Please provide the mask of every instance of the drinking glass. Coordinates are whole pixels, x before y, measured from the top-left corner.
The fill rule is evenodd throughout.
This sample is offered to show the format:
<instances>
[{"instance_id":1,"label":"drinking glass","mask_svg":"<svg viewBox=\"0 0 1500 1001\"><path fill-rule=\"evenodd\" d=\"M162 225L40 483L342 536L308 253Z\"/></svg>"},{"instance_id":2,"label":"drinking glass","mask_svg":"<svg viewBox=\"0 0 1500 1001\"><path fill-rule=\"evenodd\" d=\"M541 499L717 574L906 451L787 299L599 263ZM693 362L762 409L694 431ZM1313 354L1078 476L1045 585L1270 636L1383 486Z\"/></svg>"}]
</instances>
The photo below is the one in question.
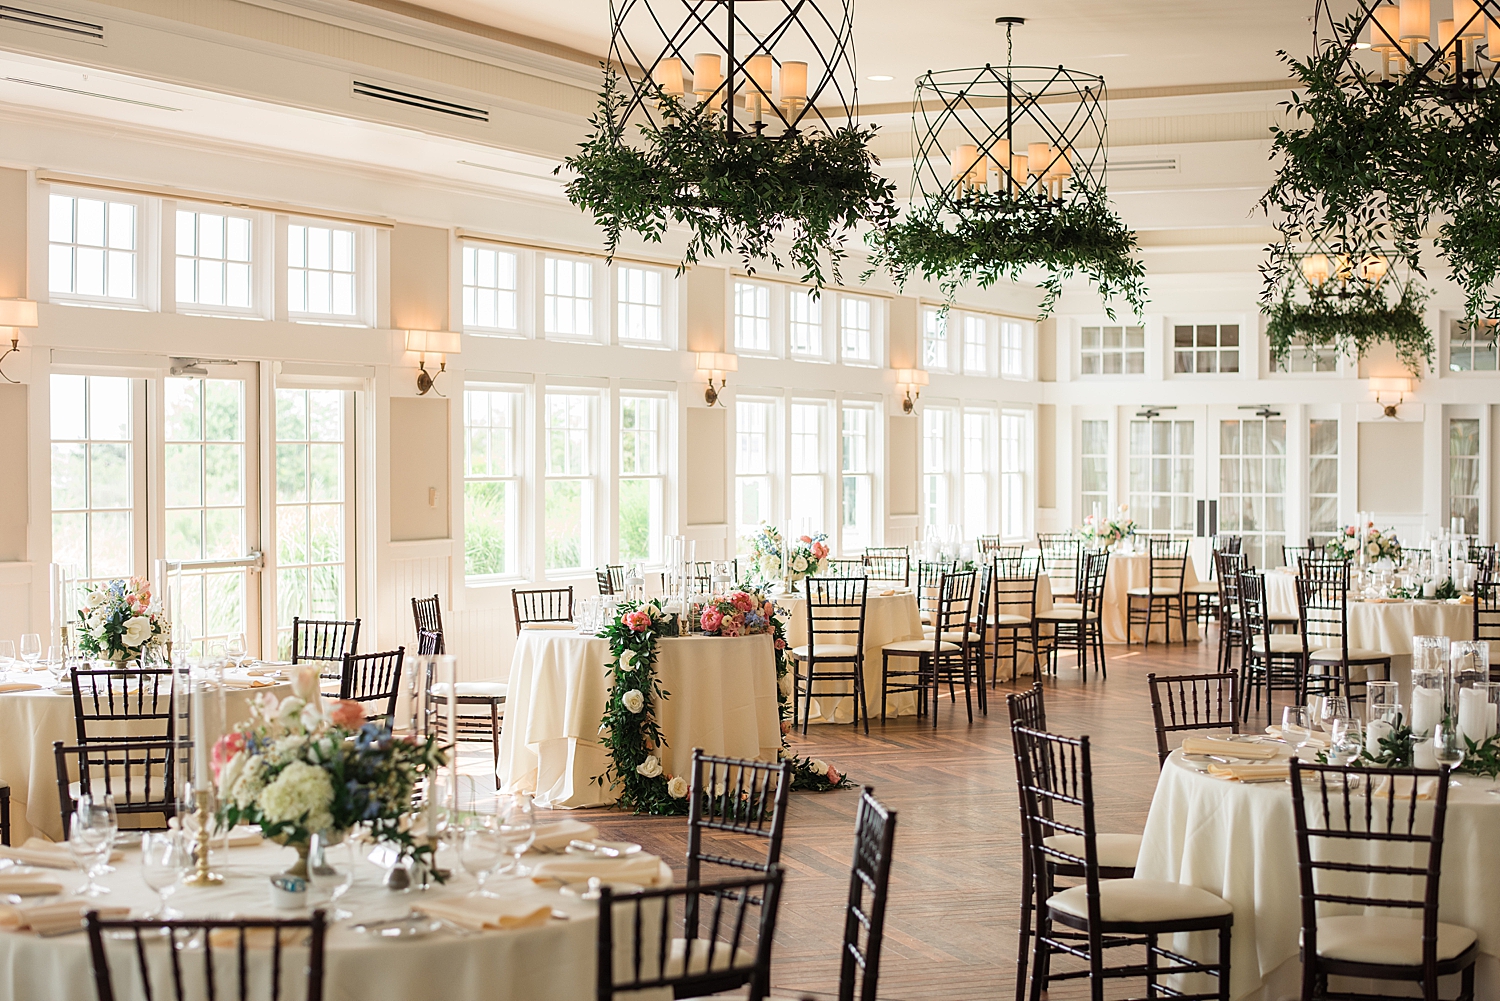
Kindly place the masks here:
<instances>
[{"instance_id":1,"label":"drinking glass","mask_svg":"<svg viewBox=\"0 0 1500 1001\"><path fill-rule=\"evenodd\" d=\"M76 894L87 897L97 897L110 893L109 888L98 885L94 879L109 869L108 861L118 829L116 812L112 796L105 794L80 794L72 817L69 846L74 858L87 874L87 882L76 890Z\"/></svg>"},{"instance_id":2,"label":"drinking glass","mask_svg":"<svg viewBox=\"0 0 1500 1001\"><path fill-rule=\"evenodd\" d=\"M491 816L481 816L474 819L464 833L460 851L460 861L464 869L476 879L477 886L470 896L494 897L498 895L485 888L485 882L509 852L509 842L500 832L499 818Z\"/></svg>"},{"instance_id":3,"label":"drinking glass","mask_svg":"<svg viewBox=\"0 0 1500 1001\"><path fill-rule=\"evenodd\" d=\"M247 647L244 633L234 633L229 636L225 643L225 653L236 668L242 666L247 654Z\"/></svg>"},{"instance_id":4,"label":"drinking glass","mask_svg":"<svg viewBox=\"0 0 1500 1001\"><path fill-rule=\"evenodd\" d=\"M1433 737L1434 756L1438 764L1454 770L1463 762L1465 755L1465 747L1455 719L1445 718L1437 724ZM1460 785L1457 781L1450 778L1449 782L1450 786Z\"/></svg>"},{"instance_id":5,"label":"drinking glass","mask_svg":"<svg viewBox=\"0 0 1500 1001\"><path fill-rule=\"evenodd\" d=\"M522 793L502 794L497 797L497 821L496 830L505 851L512 855L515 861L505 869L509 873L516 876L526 875L520 863L520 857L532 844L535 834L535 821L533 804L530 795Z\"/></svg>"},{"instance_id":6,"label":"drinking glass","mask_svg":"<svg viewBox=\"0 0 1500 1001\"><path fill-rule=\"evenodd\" d=\"M1310 734L1310 728L1308 711L1304 708L1293 706L1284 707L1281 727L1283 739L1295 747L1304 746Z\"/></svg>"},{"instance_id":7,"label":"drinking glass","mask_svg":"<svg viewBox=\"0 0 1500 1001\"><path fill-rule=\"evenodd\" d=\"M314 833L309 840L308 865L309 881L319 892L325 894L331 909L329 916L331 920L338 921L352 917L352 912L338 907L338 901L351 887L355 878L355 856L347 840L331 843L324 835Z\"/></svg>"},{"instance_id":8,"label":"drinking glass","mask_svg":"<svg viewBox=\"0 0 1500 1001\"><path fill-rule=\"evenodd\" d=\"M14 640L0 640L0 671L8 670L12 668L16 657L16 649Z\"/></svg>"},{"instance_id":9,"label":"drinking glass","mask_svg":"<svg viewBox=\"0 0 1500 1001\"><path fill-rule=\"evenodd\" d=\"M35 664L41 659L41 642L40 635L36 633L26 633L21 636L20 647L21 658L34 669Z\"/></svg>"},{"instance_id":10,"label":"drinking glass","mask_svg":"<svg viewBox=\"0 0 1500 1001\"><path fill-rule=\"evenodd\" d=\"M148 917L164 920L181 917L181 913L168 908L167 900L173 894L190 863L191 853L180 832L144 833L141 845L142 850L141 873L143 882L159 895L160 907Z\"/></svg>"},{"instance_id":11,"label":"drinking glass","mask_svg":"<svg viewBox=\"0 0 1500 1001\"><path fill-rule=\"evenodd\" d=\"M1366 722L1382 719L1395 724L1395 714L1399 711L1399 683L1392 681L1369 681L1366 685Z\"/></svg>"},{"instance_id":12,"label":"drinking glass","mask_svg":"<svg viewBox=\"0 0 1500 1001\"><path fill-rule=\"evenodd\" d=\"M1321 703L1321 724L1323 729L1331 733L1337 720L1351 717L1348 700L1345 696L1325 696Z\"/></svg>"},{"instance_id":13,"label":"drinking glass","mask_svg":"<svg viewBox=\"0 0 1500 1001\"><path fill-rule=\"evenodd\" d=\"M1342 717L1332 721L1331 759L1336 763L1347 764L1357 761L1364 745L1363 729L1358 718Z\"/></svg>"}]
</instances>

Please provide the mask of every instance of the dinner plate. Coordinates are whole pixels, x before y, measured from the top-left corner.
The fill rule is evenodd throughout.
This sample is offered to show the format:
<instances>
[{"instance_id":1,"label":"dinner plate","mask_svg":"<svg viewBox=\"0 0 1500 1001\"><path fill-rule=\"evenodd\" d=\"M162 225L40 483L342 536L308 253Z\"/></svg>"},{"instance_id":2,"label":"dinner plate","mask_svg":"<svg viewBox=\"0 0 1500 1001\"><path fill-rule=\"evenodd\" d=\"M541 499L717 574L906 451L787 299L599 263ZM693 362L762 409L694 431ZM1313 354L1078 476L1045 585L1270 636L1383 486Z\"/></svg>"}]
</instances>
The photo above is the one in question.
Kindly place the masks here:
<instances>
[{"instance_id":1,"label":"dinner plate","mask_svg":"<svg viewBox=\"0 0 1500 1001\"><path fill-rule=\"evenodd\" d=\"M566 884L561 887L560 892L584 900L591 900L599 898L598 890L604 886L609 886L615 896L627 895L642 892L645 888L638 884L622 881L602 880L596 885L592 882L578 882Z\"/></svg>"},{"instance_id":2,"label":"dinner plate","mask_svg":"<svg viewBox=\"0 0 1500 1001\"><path fill-rule=\"evenodd\" d=\"M351 926L353 930L374 937L396 939L412 939L424 937L441 929L443 922L423 915L414 913L397 918L380 921L355 924Z\"/></svg>"},{"instance_id":3,"label":"dinner plate","mask_svg":"<svg viewBox=\"0 0 1500 1001\"><path fill-rule=\"evenodd\" d=\"M632 855L640 852L642 848L641 844L619 841L609 841L598 839L594 839L587 843L594 845L593 849L583 847L582 843L576 842L569 844L565 850L567 854L578 855L589 857L619 857Z\"/></svg>"}]
</instances>

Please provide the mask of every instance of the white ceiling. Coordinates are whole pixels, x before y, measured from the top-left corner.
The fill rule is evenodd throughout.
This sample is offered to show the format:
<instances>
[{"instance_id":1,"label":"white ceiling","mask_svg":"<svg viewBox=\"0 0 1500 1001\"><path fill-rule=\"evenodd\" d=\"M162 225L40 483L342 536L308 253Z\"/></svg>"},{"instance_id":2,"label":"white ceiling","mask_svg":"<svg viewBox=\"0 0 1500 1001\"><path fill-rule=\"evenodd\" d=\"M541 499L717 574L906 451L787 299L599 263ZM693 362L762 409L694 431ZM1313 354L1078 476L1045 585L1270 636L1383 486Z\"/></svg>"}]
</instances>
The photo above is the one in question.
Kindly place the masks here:
<instances>
[{"instance_id":1,"label":"white ceiling","mask_svg":"<svg viewBox=\"0 0 1500 1001\"><path fill-rule=\"evenodd\" d=\"M1311 0L856 0L855 20L862 103L909 102L914 78L927 70L1005 62L1004 30L993 22L998 15L1024 16L1028 23L1015 32L1015 60L1018 64L1059 65L1104 75L1111 90L1259 82L1283 79L1287 73L1275 54L1281 48L1300 55L1310 47ZM530 0L415 0L413 5L603 56L609 41L609 0L566 0L543 4ZM890 75L892 82L871 82L869 75Z\"/></svg>"}]
</instances>

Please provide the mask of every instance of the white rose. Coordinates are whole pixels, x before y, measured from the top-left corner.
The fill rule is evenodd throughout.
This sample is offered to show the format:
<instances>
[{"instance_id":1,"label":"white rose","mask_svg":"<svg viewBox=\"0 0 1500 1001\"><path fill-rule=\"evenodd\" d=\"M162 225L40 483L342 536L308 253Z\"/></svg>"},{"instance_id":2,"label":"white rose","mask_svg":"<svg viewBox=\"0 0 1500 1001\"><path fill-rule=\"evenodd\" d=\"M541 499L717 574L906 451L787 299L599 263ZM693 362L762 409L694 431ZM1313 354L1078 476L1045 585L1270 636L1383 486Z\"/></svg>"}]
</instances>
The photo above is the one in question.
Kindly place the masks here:
<instances>
[{"instance_id":1,"label":"white rose","mask_svg":"<svg viewBox=\"0 0 1500 1001\"><path fill-rule=\"evenodd\" d=\"M320 682L317 665L299 665L293 669L292 686L293 695L307 703L312 703L320 697Z\"/></svg>"},{"instance_id":2,"label":"white rose","mask_svg":"<svg viewBox=\"0 0 1500 1001\"><path fill-rule=\"evenodd\" d=\"M637 773L648 779L661 775L663 770L660 759L655 756L647 756L636 768Z\"/></svg>"},{"instance_id":3,"label":"white rose","mask_svg":"<svg viewBox=\"0 0 1500 1001\"><path fill-rule=\"evenodd\" d=\"M803 556L799 555L792 561L792 569L796 572L805 572L808 567L808 560Z\"/></svg>"},{"instance_id":4,"label":"white rose","mask_svg":"<svg viewBox=\"0 0 1500 1001\"><path fill-rule=\"evenodd\" d=\"M677 776L670 779L667 785L667 791L669 795L674 798L685 798L689 790L689 784L687 779L682 776Z\"/></svg>"},{"instance_id":5,"label":"white rose","mask_svg":"<svg viewBox=\"0 0 1500 1001\"><path fill-rule=\"evenodd\" d=\"M137 615L126 620L123 627L122 642L128 647L138 647L151 637L152 630L149 618L143 615Z\"/></svg>"},{"instance_id":6,"label":"white rose","mask_svg":"<svg viewBox=\"0 0 1500 1001\"><path fill-rule=\"evenodd\" d=\"M619 659L619 666L621 671L628 671L632 670L635 659L634 651L627 649L621 652Z\"/></svg>"},{"instance_id":7,"label":"white rose","mask_svg":"<svg viewBox=\"0 0 1500 1001\"><path fill-rule=\"evenodd\" d=\"M280 705L276 713L275 722L285 727L289 727L294 721L298 720L306 703L301 699L295 696L288 696Z\"/></svg>"},{"instance_id":8,"label":"white rose","mask_svg":"<svg viewBox=\"0 0 1500 1001\"><path fill-rule=\"evenodd\" d=\"M1380 555L1380 548L1378 543L1372 542L1367 545L1366 550L1368 556L1377 557Z\"/></svg>"},{"instance_id":9,"label":"white rose","mask_svg":"<svg viewBox=\"0 0 1500 1001\"><path fill-rule=\"evenodd\" d=\"M826 762L818 759L809 759L808 763L812 770L817 773L822 775L826 775L829 767Z\"/></svg>"},{"instance_id":10,"label":"white rose","mask_svg":"<svg viewBox=\"0 0 1500 1001\"><path fill-rule=\"evenodd\" d=\"M247 756L243 750L236 753L222 768L219 779L219 799L223 802L233 802L235 786L244 770Z\"/></svg>"},{"instance_id":11,"label":"white rose","mask_svg":"<svg viewBox=\"0 0 1500 1001\"><path fill-rule=\"evenodd\" d=\"M622 703L627 710L632 713L639 713L643 710L645 703L644 695L638 690L631 690L623 694L621 698Z\"/></svg>"},{"instance_id":12,"label":"white rose","mask_svg":"<svg viewBox=\"0 0 1500 1001\"><path fill-rule=\"evenodd\" d=\"M766 573L773 575L780 571L781 567L781 562L778 556L770 556L765 561L765 569Z\"/></svg>"}]
</instances>

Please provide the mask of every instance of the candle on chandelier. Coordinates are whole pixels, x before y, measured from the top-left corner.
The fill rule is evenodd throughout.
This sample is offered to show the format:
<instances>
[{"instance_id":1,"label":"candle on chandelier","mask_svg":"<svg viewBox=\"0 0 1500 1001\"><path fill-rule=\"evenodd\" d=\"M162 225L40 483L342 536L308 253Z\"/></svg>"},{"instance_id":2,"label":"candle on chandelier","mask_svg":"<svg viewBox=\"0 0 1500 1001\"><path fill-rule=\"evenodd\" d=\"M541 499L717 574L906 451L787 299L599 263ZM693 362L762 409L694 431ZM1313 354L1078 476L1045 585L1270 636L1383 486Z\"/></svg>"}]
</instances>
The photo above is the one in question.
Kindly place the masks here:
<instances>
[{"instance_id":1,"label":"candle on chandelier","mask_svg":"<svg viewBox=\"0 0 1500 1001\"><path fill-rule=\"evenodd\" d=\"M709 101L711 108L715 110L722 104L723 96L720 90L723 81L721 56L711 53L699 53L694 56L693 71L693 90L698 99Z\"/></svg>"},{"instance_id":2,"label":"candle on chandelier","mask_svg":"<svg viewBox=\"0 0 1500 1001\"><path fill-rule=\"evenodd\" d=\"M674 57L665 57L659 61L653 73L653 80L664 93L671 96L681 98L684 94L684 78L682 61Z\"/></svg>"},{"instance_id":3,"label":"candle on chandelier","mask_svg":"<svg viewBox=\"0 0 1500 1001\"><path fill-rule=\"evenodd\" d=\"M782 100L789 110L795 112L807 104L808 92L807 88L808 64L803 61L785 61L781 67L781 82Z\"/></svg>"}]
</instances>

